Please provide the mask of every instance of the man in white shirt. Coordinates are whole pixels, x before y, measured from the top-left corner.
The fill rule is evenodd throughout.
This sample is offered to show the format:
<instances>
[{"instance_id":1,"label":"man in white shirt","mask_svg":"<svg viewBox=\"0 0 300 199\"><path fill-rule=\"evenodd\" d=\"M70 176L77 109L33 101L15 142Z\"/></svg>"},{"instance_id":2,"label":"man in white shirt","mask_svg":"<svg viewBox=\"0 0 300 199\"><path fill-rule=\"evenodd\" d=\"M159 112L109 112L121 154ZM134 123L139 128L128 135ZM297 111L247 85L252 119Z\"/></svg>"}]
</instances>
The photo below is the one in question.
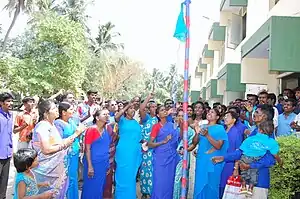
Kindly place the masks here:
<instances>
[{"instance_id":1,"label":"man in white shirt","mask_svg":"<svg viewBox=\"0 0 300 199\"><path fill-rule=\"evenodd\" d=\"M141 100L141 98L137 96L138 97L134 97L133 102L134 104L135 102L135 108L134 106L135 112L134 118L139 124L141 119L140 117L140 113L139 111Z\"/></svg>"},{"instance_id":2,"label":"man in white shirt","mask_svg":"<svg viewBox=\"0 0 300 199\"><path fill-rule=\"evenodd\" d=\"M274 127L277 128L278 126L278 116L279 116L277 108L275 107L274 106L275 105L273 101L274 101L273 99L271 103L270 100L270 96L274 95L272 93L268 94L269 93L265 91L261 91L258 95L258 98L259 104L268 104L272 106L273 106L274 112L273 123L274 123ZM276 101L276 94L275 96L275 103Z\"/></svg>"}]
</instances>

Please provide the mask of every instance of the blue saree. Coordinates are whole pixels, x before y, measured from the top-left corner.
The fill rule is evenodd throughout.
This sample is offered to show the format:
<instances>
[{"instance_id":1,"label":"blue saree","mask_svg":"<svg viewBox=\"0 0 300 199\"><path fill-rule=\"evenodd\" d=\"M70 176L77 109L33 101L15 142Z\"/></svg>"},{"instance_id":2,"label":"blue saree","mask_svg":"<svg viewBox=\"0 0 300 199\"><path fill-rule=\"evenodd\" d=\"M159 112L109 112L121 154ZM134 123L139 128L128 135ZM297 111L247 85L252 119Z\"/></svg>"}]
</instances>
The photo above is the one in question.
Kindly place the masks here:
<instances>
[{"instance_id":1,"label":"blue saree","mask_svg":"<svg viewBox=\"0 0 300 199\"><path fill-rule=\"evenodd\" d=\"M239 149L241 144L243 141L243 134L240 133L240 129L235 125L236 126L231 127L227 133L228 137L228 141L229 145L228 148L227 153L232 153L238 149ZM222 198L228 178L233 174L234 169L235 161L231 161L233 162L226 162L223 169L221 176L220 187L220 198Z\"/></svg>"},{"instance_id":2,"label":"blue saree","mask_svg":"<svg viewBox=\"0 0 300 199\"><path fill-rule=\"evenodd\" d=\"M177 165L176 168L175 179L174 186L173 199L180 199L181 195L181 187L182 171L183 155L180 155L180 160ZM188 145L190 145L195 134L195 131L190 127L188 127ZM190 161L190 154L188 154L188 168L187 179L189 179L189 175ZM183 141L182 139L177 149L178 151L182 149L180 148L183 148ZM188 182L187 185L189 184ZM188 191L188 186L187 189Z\"/></svg>"},{"instance_id":3,"label":"blue saree","mask_svg":"<svg viewBox=\"0 0 300 199\"><path fill-rule=\"evenodd\" d=\"M94 169L94 175L92 178L88 177L88 165L87 161L86 156L84 156L83 161L83 185L81 199L103 199L103 195L105 186L106 174L109 168L109 149L111 141L111 137L106 128L101 135L97 138L94 139L91 145L91 159L92 165ZM89 128L86 133L90 133ZM90 129L92 128L96 128L94 127L90 127Z\"/></svg>"},{"instance_id":4,"label":"blue saree","mask_svg":"<svg viewBox=\"0 0 300 199\"><path fill-rule=\"evenodd\" d=\"M221 176L221 173L223 169L224 164L213 164L211 158L215 156L223 156L226 154L228 147L228 137L226 132L223 126L217 124L208 127L208 132L211 137L216 140L223 140L224 142L223 146L218 150L213 151L212 153L208 153L213 147L205 136L200 136L200 139L198 147L196 163L195 181L194 190L194 199L219 199L219 188Z\"/></svg>"},{"instance_id":5,"label":"blue saree","mask_svg":"<svg viewBox=\"0 0 300 199\"><path fill-rule=\"evenodd\" d=\"M115 199L136 199L136 176L141 163L141 127L139 123L134 119L130 120L122 116L118 124L119 128L119 135L120 137L116 149L116 156L115 154L116 166L115 178L116 184L115 195Z\"/></svg>"},{"instance_id":6,"label":"blue saree","mask_svg":"<svg viewBox=\"0 0 300 199\"><path fill-rule=\"evenodd\" d=\"M151 195L152 190L152 186L153 182L152 175L153 168L152 163L152 149L148 149L150 150L143 152L142 157L142 161L140 169L140 183L141 193L144 194ZM146 121L143 125L142 134L142 138L143 140L148 142L149 141L151 132L153 125L157 123L158 121L157 117L152 117L148 115L147 116Z\"/></svg>"},{"instance_id":7,"label":"blue saree","mask_svg":"<svg viewBox=\"0 0 300 199\"><path fill-rule=\"evenodd\" d=\"M68 151L67 159L68 163L68 172L69 184L67 192L67 197L68 199L79 198L78 191L78 171L79 153L80 149L79 140L80 139L76 138L71 146ZM67 138L74 134L77 126L74 120L71 118L68 123L65 122L59 119L54 122L55 125L62 136L63 139Z\"/></svg>"},{"instance_id":8,"label":"blue saree","mask_svg":"<svg viewBox=\"0 0 300 199\"><path fill-rule=\"evenodd\" d=\"M160 129L156 138L156 142L161 142L166 139L167 136L170 135L172 136L171 140L167 143L154 148L153 153L153 188L152 192L151 199L173 199L174 183L176 167L180 159L180 158L177 152L177 149L179 141L179 131L175 128L173 123L169 122L162 127Z\"/></svg>"}]
</instances>

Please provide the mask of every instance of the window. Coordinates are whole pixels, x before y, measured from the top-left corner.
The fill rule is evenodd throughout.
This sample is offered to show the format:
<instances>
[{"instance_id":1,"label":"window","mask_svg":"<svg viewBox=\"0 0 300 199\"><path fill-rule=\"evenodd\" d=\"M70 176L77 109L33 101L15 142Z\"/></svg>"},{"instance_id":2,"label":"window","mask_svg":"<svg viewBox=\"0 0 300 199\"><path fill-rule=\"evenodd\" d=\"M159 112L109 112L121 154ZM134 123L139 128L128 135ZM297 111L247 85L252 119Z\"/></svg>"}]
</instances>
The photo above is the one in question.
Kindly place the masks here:
<instances>
[{"instance_id":1,"label":"window","mask_svg":"<svg viewBox=\"0 0 300 199\"><path fill-rule=\"evenodd\" d=\"M227 48L235 49L243 40L246 36L247 22L247 8L244 8L244 7L240 9L239 14L236 14L232 13L232 15L231 20L228 21L227 34Z\"/></svg>"},{"instance_id":2,"label":"window","mask_svg":"<svg viewBox=\"0 0 300 199\"><path fill-rule=\"evenodd\" d=\"M246 33L247 21L247 14L246 12L242 18L242 40L246 37Z\"/></svg>"}]
</instances>

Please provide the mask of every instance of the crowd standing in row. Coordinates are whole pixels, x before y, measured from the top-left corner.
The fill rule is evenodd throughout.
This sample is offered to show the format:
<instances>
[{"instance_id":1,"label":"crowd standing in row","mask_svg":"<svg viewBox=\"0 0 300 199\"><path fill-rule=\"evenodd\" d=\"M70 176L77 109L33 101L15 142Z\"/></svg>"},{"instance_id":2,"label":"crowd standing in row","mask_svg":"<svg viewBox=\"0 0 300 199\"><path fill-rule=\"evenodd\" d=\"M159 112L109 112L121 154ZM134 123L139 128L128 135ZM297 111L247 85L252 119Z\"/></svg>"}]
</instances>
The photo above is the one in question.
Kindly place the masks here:
<instances>
[{"instance_id":1,"label":"crowd standing in row","mask_svg":"<svg viewBox=\"0 0 300 199\"><path fill-rule=\"evenodd\" d=\"M181 103L174 104L172 100L166 100L163 105L156 103L153 93L149 95L143 102L138 96L129 102L111 100L106 102L98 99L96 91L88 91L87 96L87 101L77 105L73 94L68 92L58 97L55 101L48 99L42 100L37 104L37 100L29 96L23 99L24 110L17 115L14 124L11 111L13 95L9 93L1 93L0 98L0 199L6 198L6 192L11 156L17 171L14 198L59 198L78 199L78 182L83 180L81 199L90 199L112 198L121 199L132 199L137 197L136 184L138 179L141 188L142 198L163 199L179 199L181 190L183 147L182 137L183 129L183 112ZM274 94L263 91L256 95L247 95L247 100L237 99L227 107L219 103L214 103L212 109L207 102L198 101L188 106L188 151L194 155L188 156L189 182L188 190L195 199L213 199L222 198L227 181L230 176L241 174L242 178L241 194L256 199L267 199L270 182L269 168L275 164L276 160L282 165L282 161L278 155L279 147L275 139L278 136L288 136L300 132L300 88L294 90L285 89L282 95L278 95L278 104ZM19 133L18 152L13 155L12 133ZM196 158L196 164L192 164L191 158Z\"/></svg>"}]
</instances>

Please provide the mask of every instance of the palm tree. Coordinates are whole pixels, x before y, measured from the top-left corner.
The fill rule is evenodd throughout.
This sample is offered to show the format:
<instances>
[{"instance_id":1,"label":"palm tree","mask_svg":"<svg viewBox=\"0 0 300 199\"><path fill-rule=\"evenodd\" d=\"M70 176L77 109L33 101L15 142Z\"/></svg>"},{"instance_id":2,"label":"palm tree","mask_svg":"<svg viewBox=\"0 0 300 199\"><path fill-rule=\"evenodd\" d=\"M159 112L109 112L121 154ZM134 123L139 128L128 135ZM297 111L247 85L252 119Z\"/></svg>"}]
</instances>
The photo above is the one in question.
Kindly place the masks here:
<instances>
[{"instance_id":1,"label":"palm tree","mask_svg":"<svg viewBox=\"0 0 300 199\"><path fill-rule=\"evenodd\" d=\"M25 10L25 0L9 0L8 4L3 8L7 10L8 10L11 17L11 15L14 10L14 14L13 19L9 27L8 31L7 31L3 42L1 51L3 52L5 49L6 44L10 33L19 15L22 10ZM31 6L29 2L31 2L32 1L28 1L27 4Z\"/></svg>"},{"instance_id":2,"label":"palm tree","mask_svg":"<svg viewBox=\"0 0 300 199\"><path fill-rule=\"evenodd\" d=\"M173 97L172 94L177 91L178 78L176 65L175 64L171 64L169 68L169 70L168 74L165 78L165 82L166 82L165 84L168 91L170 95L170 97Z\"/></svg>"},{"instance_id":3,"label":"palm tree","mask_svg":"<svg viewBox=\"0 0 300 199\"><path fill-rule=\"evenodd\" d=\"M86 10L88 5L94 2L92 1L94 0L65 0L61 3L57 4L55 8L53 10L57 12L59 14L68 16L70 19L70 20L81 23L85 28L88 31L86 32L90 32L90 30L88 27L87 23L88 19L90 16L86 14Z\"/></svg>"},{"instance_id":4,"label":"palm tree","mask_svg":"<svg viewBox=\"0 0 300 199\"><path fill-rule=\"evenodd\" d=\"M8 2L4 8L5 9L9 11L9 15L11 16L13 12L13 18L11 23L5 35L2 45L1 52L3 52L4 51L7 44L8 39L11 32L22 10L23 11L27 13L32 13L36 7L39 10L43 10L47 9L48 6L54 3L55 0L8 0Z\"/></svg>"},{"instance_id":5,"label":"palm tree","mask_svg":"<svg viewBox=\"0 0 300 199\"><path fill-rule=\"evenodd\" d=\"M124 49L124 45L122 44L117 44L112 41L115 37L121 36L121 34L117 32L112 32L112 31L115 27L115 25L110 22L107 22L106 24L98 26L98 34L94 41L92 41L92 48L94 52L94 53L98 54L100 52L107 50L112 51L116 51L120 49Z\"/></svg>"}]
</instances>

